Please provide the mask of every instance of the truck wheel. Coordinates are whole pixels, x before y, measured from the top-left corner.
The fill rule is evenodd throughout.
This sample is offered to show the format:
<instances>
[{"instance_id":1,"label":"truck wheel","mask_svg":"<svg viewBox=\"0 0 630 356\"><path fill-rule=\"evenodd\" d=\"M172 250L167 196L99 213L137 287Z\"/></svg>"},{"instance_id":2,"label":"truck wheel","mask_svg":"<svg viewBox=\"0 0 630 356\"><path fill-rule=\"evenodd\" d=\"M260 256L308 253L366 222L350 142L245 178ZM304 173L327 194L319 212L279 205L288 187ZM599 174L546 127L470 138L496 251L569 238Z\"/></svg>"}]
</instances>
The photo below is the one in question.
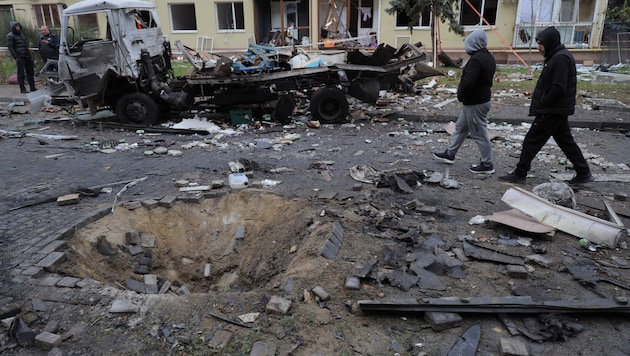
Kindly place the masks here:
<instances>
[{"instance_id":1,"label":"truck wheel","mask_svg":"<svg viewBox=\"0 0 630 356\"><path fill-rule=\"evenodd\" d=\"M331 87L325 87L319 89L312 94L310 105L311 113L314 118L326 124L337 123L342 123L345 121L348 111L348 103L345 94L339 89Z\"/></svg>"},{"instance_id":2,"label":"truck wheel","mask_svg":"<svg viewBox=\"0 0 630 356\"><path fill-rule=\"evenodd\" d=\"M157 123L159 113L158 104L149 96L143 93L135 93L127 94L120 98L116 106L115 112L122 123L134 124L153 125Z\"/></svg>"}]
</instances>

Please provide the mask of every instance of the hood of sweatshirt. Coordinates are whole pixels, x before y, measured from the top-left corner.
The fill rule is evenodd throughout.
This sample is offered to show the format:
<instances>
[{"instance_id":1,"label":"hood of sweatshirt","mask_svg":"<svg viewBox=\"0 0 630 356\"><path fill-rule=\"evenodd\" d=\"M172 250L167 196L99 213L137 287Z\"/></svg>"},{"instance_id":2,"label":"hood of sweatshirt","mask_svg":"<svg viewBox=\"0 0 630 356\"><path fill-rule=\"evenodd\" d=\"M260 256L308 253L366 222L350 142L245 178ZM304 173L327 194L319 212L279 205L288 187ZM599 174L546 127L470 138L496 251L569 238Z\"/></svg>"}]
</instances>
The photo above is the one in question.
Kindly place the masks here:
<instances>
[{"instance_id":1,"label":"hood of sweatshirt","mask_svg":"<svg viewBox=\"0 0 630 356\"><path fill-rule=\"evenodd\" d=\"M487 37L485 31L479 29L472 32L464 41L464 45L466 52L470 55L479 50L486 48L487 44Z\"/></svg>"},{"instance_id":2,"label":"hood of sweatshirt","mask_svg":"<svg viewBox=\"0 0 630 356\"><path fill-rule=\"evenodd\" d=\"M554 52L555 49L561 45L561 39L559 31L554 27L549 27L542 31L536 36L536 40L540 42L544 47L544 55L546 58L548 54Z\"/></svg>"},{"instance_id":3,"label":"hood of sweatshirt","mask_svg":"<svg viewBox=\"0 0 630 356\"><path fill-rule=\"evenodd\" d=\"M15 21L10 21L11 32L17 33L21 32L16 29L17 24L18 26L19 24L21 28L21 24L19 22Z\"/></svg>"}]
</instances>

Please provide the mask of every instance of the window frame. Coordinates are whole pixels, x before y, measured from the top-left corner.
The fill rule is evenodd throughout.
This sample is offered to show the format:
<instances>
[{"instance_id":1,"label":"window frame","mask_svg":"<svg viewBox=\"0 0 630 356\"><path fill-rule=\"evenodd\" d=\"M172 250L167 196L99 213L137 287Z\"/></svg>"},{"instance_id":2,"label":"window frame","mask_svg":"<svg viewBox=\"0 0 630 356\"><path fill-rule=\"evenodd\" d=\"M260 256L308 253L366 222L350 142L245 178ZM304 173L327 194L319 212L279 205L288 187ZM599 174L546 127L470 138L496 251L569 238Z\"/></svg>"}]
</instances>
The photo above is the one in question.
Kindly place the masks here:
<instances>
[{"instance_id":1,"label":"window frame","mask_svg":"<svg viewBox=\"0 0 630 356\"><path fill-rule=\"evenodd\" d=\"M56 3L46 3L42 4L33 4L32 9L35 19L35 23L38 28L45 25L51 29L57 29L61 28L62 9L60 9L60 4ZM49 19L52 23L48 23Z\"/></svg>"},{"instance_id":2,"label":"window frame","mask_svg":"<svg viewBox=\"0 0 630 356\"><path fill-rule=\"evenodd\" d=\"M486 27L487 26L483 19L479 16L471 9L467 10L474 14L479 20L478 24L464 24L462 16L464 16L464 12L463 9L468 8L468 4L464 1L461 1L460 4L459 22L461 26L465 29L470 29L482 27ZM498 0L478 0L481 2L481 6L478 10L482 15L486 15L486 6L488 2L494 2L496 5L494 15L494 22L488 21L491 27L496 27L500 1ZM487 20L486 16L483 17Z\"/></svg>"},{"instance_id":3,"label":"window frame","mask_svg":"<svg viewBox=\"0 0 630 356\"><path fill-rule=\"evenodd\" d=\"M215 5L215 11L217 31L218 33L239 32L245 32L245 20L244 5L244 1L218 1L214 3ZM226 21L220 21L219 16L225 11L229 11L232 18L231 21L233 26L221 28L222 22ZM219 9L219 6L225 6L229 4L229 9ZM238 4L239 6L234 6ZM237 27L240 25L242 27Z\"/></svg>"},{"instance_id":4,"label":"window frame","mask_svg":"<svg viewBox=\"0 0 630 356\"><path fill-rule=\"evenodd\" d=\"M169 3L168 6L170 21L171 29L172 33L197 33L199 30L196 18L196 3ZM194 29L176 29L175 24L173 11L173 7L182 7L184 6L191 6L193 12L195 16L193 17L194 25Z\"/></svg>"},{"instance_id":5,"label":"window frame","mask_svg":"<svg viewBox=\"0 0 630 356\"><path fill-rule=\"evenodd\" d=\"M433 18L432 13L430 10L426 14L424 13L420 15L417 19L417 24L413 25L412 29L416 30L429 29L431 28L432 18ZM412 20L405 14L399 14L397 11L395 18L395 30L407 29L410 27L406 24L404 25L398 24L399 16L404 16L410 21ZM425 19L425 15L428 15L428 25L422 25Z\"/></svg>"},{"instance_id":6,"label":"window frame","mask_svg":"<svg viewBox=\"0 0 630 356\"><path fill-rule=\"evenodd\" d=\"M532 48L536 46L534 39L539 32L550 26L555 26L561 34L563 44L568 48L591 48L592 35L596 21L595 17L597 0L592 0L589 4L575 0L553 0L550 2L542 2L547 0L528 0L519 2L515 24L514 36L512 42L514 48ZM566 2L574 3L571 9L571 19L562 21L564 6ZM528 6L534 6L535 11L530 13ZM590 17L581 19L581 15L585 14Z\"/></svg>"}]
</instances>

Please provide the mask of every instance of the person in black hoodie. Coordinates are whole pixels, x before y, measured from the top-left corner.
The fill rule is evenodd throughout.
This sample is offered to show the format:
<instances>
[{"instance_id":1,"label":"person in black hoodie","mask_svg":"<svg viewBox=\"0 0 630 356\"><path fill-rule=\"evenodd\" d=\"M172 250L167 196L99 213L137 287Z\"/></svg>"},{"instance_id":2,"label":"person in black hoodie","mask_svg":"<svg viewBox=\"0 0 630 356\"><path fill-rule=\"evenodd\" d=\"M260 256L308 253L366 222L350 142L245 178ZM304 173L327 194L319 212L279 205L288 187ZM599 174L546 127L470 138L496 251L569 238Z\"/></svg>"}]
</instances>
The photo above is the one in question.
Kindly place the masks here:
<instances>
[{"instance_id":1,"label":"person in black hoodie","mask_svg":"<svg viewBox=\"0 0 630 356\"><path fill-rule=\"evenodd\" d=\"M491 89L496 68L496 61L487 49L487 37L484 31L480 29L471 33L464 41L465 50L471 57L464 67L457 93L458 100L464 104L456 122L456 130L449 146L444 152L434 152L433 157L450 164L454 163L455 156L469 133L477 145L480 152L480 163L472 165L469 169L472 173L490 174L494 172L492 149L487 130L488 114L491 107Z\"/></svg>"},{"instance_id":2,"label":"person in black hoodie","mask_svg":"<svg viewBox=\"0 0 630 356\"><path fill-rule=\"evenodd\" d=\"M34 66L28 45L28 41L22 32L21 24L16 21L10 21L11 31L6 36L7 46L13 58L16 62L17 70L17 76L20 87L21 93L28 93L25 84L25 79L27 80L31 91L37 91L34 80Z\"/></svg>"},{"instance_id":3,"label":"person in black hoodie","mask_svg":"<svg viewBox=\"0 0 630 356\"><path fill-rule=\"evenodd\" d=\"M575 60L572 55L561 42L560 32L554 27L549 27L539 33L536 38L538 49L545 58L544 65L533 93L529 112L529 116L535 116L534 120L524 139L519 160L515 169L511 174L500 176L499 180L514 183L524 183L528 172L531 168L531 162L551 136L572 164L577 174L567 183L572 184L580 184L594 181L589 167L579 147L575 142L569 127L568 116L573 115L576 102L576 91L577 81Z\"/></svg>"}]
</instances>

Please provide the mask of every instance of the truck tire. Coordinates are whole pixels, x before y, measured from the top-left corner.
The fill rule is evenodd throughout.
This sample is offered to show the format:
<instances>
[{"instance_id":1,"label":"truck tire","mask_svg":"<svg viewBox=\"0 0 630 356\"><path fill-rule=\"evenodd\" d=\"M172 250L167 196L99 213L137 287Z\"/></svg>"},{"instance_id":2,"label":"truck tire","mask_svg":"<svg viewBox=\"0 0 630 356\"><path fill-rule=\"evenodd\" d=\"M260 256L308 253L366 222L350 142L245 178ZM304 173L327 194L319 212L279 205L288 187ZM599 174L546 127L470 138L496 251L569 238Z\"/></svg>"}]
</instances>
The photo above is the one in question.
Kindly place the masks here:
<instances>
[{"instance_id":1,"label":"truck tire","mask_svg":"<svg viewBox=\"0 0 630 356\"><path fill-rule=\"evenodd\" d=\"M158 120L159 111L158 104L149 96L143 93L134 92L123 96L117 101L115 112L122 123L129 124L140 124L150 126L156 124Z\"/></svg>"},{"instance_id":2,"label":"truck tire","mask_svg":"<svg viewBox=\"0 0 630 356\"><path fill-rule=\"evenodd\" d=\"M348 103L345 94L339 89L332 87L323 87L314 92L311 98L310 107L311 113L314 119L326 124L339 123L343 123L346 119L348 111Z\"/></svg>"}]
</instances>

